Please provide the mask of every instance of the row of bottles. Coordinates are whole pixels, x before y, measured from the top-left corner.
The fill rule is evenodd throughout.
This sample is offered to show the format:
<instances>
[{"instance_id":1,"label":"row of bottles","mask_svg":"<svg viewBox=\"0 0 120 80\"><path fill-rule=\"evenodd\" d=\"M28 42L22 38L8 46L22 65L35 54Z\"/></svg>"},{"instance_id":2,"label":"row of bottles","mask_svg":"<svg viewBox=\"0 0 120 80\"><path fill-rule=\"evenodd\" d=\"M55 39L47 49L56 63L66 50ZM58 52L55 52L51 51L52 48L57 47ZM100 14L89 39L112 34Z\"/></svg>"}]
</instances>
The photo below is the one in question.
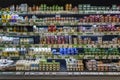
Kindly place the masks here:
<instances>
[{"instance_id":1,"label":"row of bottles","mask_svg":"<svg viewBox=\"0 0 120 80\"><path fill-rule=\"evenodd\" d=\"M32 37L19 37L15 36L17 37L12 36L14 37L6 36L0 36L0 42L3 44L12 44L16 45L21 44L34 44L35 42L34 43L34 38Z\"/></svg>"},{"instance_id":2,"label":"row of bottles","mask_svg":"<svg viewBox=\"0 0 120 80\"><path fill-rule=\"evenodd\" d=\"M49 6L45 4L38 5L28 6L28 4L21 4L19 5L11 5L11 6L6 8L2 8L3 11L16 11L20 12L24 11L25 12L30 11L28 12L41 11L65 11L63 10L69 11L74 10L72 11L77 11L77 7L75 5L73 8L72 4L67 4L64 6L66 7L57 5Z\"/></svg>"},{"instance_id":3,"label":"row of bottles","mask_svg":"<svg viewBox=\"0 0 120 80\"><path fill-rule=\"evenodd\" d=\"M51 35L41 35L43 36L38 37L40 36L35 37L31 36L32 37L19 37L15 36L11 37L7 36L0 36L0 42L3 44L12 44L16 45L23 44L50 44L48 45L53 44L80 44L79 46L91 44L92 45L90 46L95 45L95 47L97 47L96 45L98 45L102 47L105 45L107 46L105 47L110 47L110 45L116 44L113 46L117 46L116 47L120 44L120 40L119 36L116 35L115 38L113 34L113 36L108 35L104 36L98 36L100 37L94 36L80 36L70 35L72 36L68 35L70 36L65 35L67 36L59 35L55 35L57 36Z\"/></svg>"},{"instance_id":4,"label":"row of bottles","mask_svg":"<svg viewBox=\"0 0 120 80\"><path fill-rule=\"evenodd\" d=\"M111 38L108 37L110 36L99 37L95 36L97 37L87 36L44 36L40 38L40 44L82 44L80 45L85 44L101 44L99 45L110 44L108 45L113 44L120 44L120 40L118 36L118 39L117 37Z\"/></svg>"},{"instance_id":5,"label":"row of bottles","mask_svg":"<svg viewBox=\"0 0 120 80\"><path fill-rule=\"evenodd\" d=\"M106 22L120 22L120 18L119 17L120 15L91 15L87 16L83 16L85 17L79 19L81 23L82 22L90 22L88 23L93 22L103 22L101 23Z\"/></svg>"},{"instance_id":6,"label":"row of bottles","mask_svg":"<svg viewBox=\"0 0 120 80\"><path fill-rule=\"evenodd\" d=\"M32 38L20 38L20 44L34 44L34 39Z\"/></svg>"},{"instance_id":7,"label":"row of bottles","mask_svg":"<svg viewBox=\"0 0 120 80\"><path fill-rule=\"evenodd\" d=\"M46 48L40 47L42 48L38 47L40 48L30 48L28 52L28 54L32 56L37 54L40 55L48 55L52 54L51 49L52 48Z\"/></svg>"},{"instance_id":8,"label":"row of bottles","mask_svg":"<svg viewBox=\"0 0 120 80\"><path fill-rule=\"evenodd\" d=\"M74 55L79 54L78 49L76 48L60 48L57 52L57 49L53 49L52 52L54 54L67 55Z\"/></svg>"},{"instance_id":9,"label":"row of bottles","mask_svg":"<svg viewBox=\"0 0 120 80\"><path fill-rule=\"evenodd\" d=\"M45 27L38 27L40 26L34 27L35 32L42 33L55 32L71 33L74 32L75 33L76 32L80 32L84 33L89 32L93 33L96 32L94 33L101 32L108 32L115 31L112 33L117 32L119 32L120 31L120 27L119 26L109 25L100 25L86 26L77 26L79 27L73 26L75 27L67 26L57 26L53 25L52 27L52 25L50 26L43 28Z\"/></svg>"},{"instance_id":10,"label":"row of bottles","mask_svg":"<svg viewBox=\"0 0 120 80\"><path fill-rule=\"evenodd\" d=\"M67 26L57 26L53 25L45 26L37 26L33 25L35 26L10 26L2 28L1 27L1 32L5 31L10 32L22 32L20 33L24 32L28 33L26 32L30 33L29 32L45 33L54 32L52 33L56 32L71 33L75 32L73 33L80 32L84 33L89 32L93 33L96 32L94 33L101 32L108 32L115 31L112 33L117 32L119 33L120 29L120 26L112 25L99 25L85 26L80 25L82 26L73 26L75 27Z\"/></svg>"},{"instance_id":11,"label":"row of bottles","mask_svg":"<svg viewBox=\"0 0 120 80\"><path fill-rule=\"evenodd\" d=\"M4 48L2 52L2 55L0 56L9 57L20 57L20 55L23 55L27 53L27 49L23 47L19 48L18 48L12 47L14 48Z\"/></svg>"},{"instance_id":12,"label":"row of bottles","mask_svg":"<svg viewBox=\"0 0 120 80\"><path fill-rule=\"evenodd\" d=\"M24 48L26 47L22 47L20 48L6 48L1 50L1 56L8 57L17 57L24 56L24 57L28 55L29 56L33 58L34 57L41 56L41 55L43 56L47 56L47 58L50 57L57 55L77 55L79 54L82 55L80 54L85 55L119 55L120 53L120 48L112 48L114 47L110 48L95 48L91 47L87 48L83 49L85 48L68 47L54 48L40 47L28 47Z\"/></svg>"},{"instance_id":13,"label":"row of bottles","mask_svg":"<svg viewBox=\"0 0 120 80\"><path fill-rule=\"evenodd\" d=\"M57 23L55 22L62 23L71 23L69 22L76 23L80 23L78 22L83 23L87 22L90 23L100 23L98 22L104 23L108 23L106 22L111 23L112 22L116 23L120 22L120 16L119 18L120 15L111 15L107 14L109 15L90 15L86 16L86 15L83 17L75 18L77 17L55 17L41 18L38 19L37 17L34 22L38 23L39 22L54 23L52 22Z\"/></svg>"},{"instance_id":14,"label":"row of bottles","mask_svg":"<svg viewBox=\"0 0 120 80\"><path fill-rule=\"evenodd\" d=\"M36 16L32 16L32 18L27 17L29 16L22 17L24 16L19 16L16 14L10 15L12 14L3 14L2 13L1 18L2 23L8 23L6 22L11 23L12 22L13 23L17 23L15 22L19 23L24 22L22 23L29 22L34 23L32 22L37 23L46 23L44 24L51 23L62 23L63 24L68 23L72 23L70 22L75 23L80 23L78 22L83 23L87 22L90 23L96 23L94 22L99 23L99 22L104 23L108 23L106 22L111 23L112 22L116 23L120 22L120 16L119 18L120 15L90 15L78 18L74 17L53 17L39 18Z\"/></svg>"},{"instance_id":15,"label":"row of bottles","mask_svg":"<svg viewBox=\"0 0 120 80\"><path fill-rule=\"evenodd\" d=\"M43 21L44 22L73 22L77 21L77 18L73 17L48 17L44 18L40 18L39 21L37 19L36 22L42 21L41 22Z\"/></svg>"},{"instance_id":16,"label":"row of bottles","mask_svg":"<svg viewBox=\"0 0 120 80\"><path fill-rule=\"evenodd\" d=\"M107 49L106 47L106 49L100 48L87 48L85 49L84 50L85 54L89 54L88 53L93 55L96 54L100 55L107 54L105 55L110 54L119 54L119 50L116 48L111 48Z\"/></svg>"},{"instance_id":17,"label":"row of bottles","mask_svg":"<svg viewBox=\"0 0 120 80\"><path fill-rule=\"evenodd\" d=\"M9 27L7 28L7 32L28 32L28 27L27 29L28 26L11 26L13 27ZM31 27L29 27L29 28L30 28Z\"/></svg>"},{"instance_id":18,"label":"row of bottles","mask_svg":"<svg viewBox=\"0 0 120 80\"><path fill-rule=\"evenodd\" d=\"M88 10L88 11L92 10L99 11L119 11L120 9L120 7L116 5L112 5L112 7L108 6L92 6L89 4L82 4L81 6L81 4L74 6L71 4L65 4L65 6L61 6L55 5L49 6L46 4L42 4L38 5L28 6L28 4L23 3L25 4L15 5L11 5L10 7L4 8L1 10L10 11L64 11L62 10L71 11L72 10L77 11L75 10L83 11Z\"/></svg>"},{"instance_id":19,"label":"row of bottles","mask_svg":"<svg viewBox=\"0 0 120 80\"><path fill-rule=\"evenodd\" d=\"M108 6L93 6L89 4L79 4L78 7L79 11L102 11L100 12L105 11L119 11L120 10L120 6L116 5Z\"/></svg>"}]
</instances>

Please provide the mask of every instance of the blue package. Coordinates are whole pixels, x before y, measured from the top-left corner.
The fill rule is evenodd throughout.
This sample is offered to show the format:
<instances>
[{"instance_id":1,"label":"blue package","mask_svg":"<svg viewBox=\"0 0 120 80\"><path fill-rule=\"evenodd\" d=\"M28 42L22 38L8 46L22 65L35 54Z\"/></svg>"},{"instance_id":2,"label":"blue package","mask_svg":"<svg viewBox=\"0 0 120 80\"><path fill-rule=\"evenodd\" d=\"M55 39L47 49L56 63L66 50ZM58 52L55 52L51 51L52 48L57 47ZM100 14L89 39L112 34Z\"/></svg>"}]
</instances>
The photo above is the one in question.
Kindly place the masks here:
<instances>
[{"instance_id":1,"label":"blue package","mask_svg":"<svg viewBox=\"0 0 120 80\"><path fill-rule=\"evenodd\" d=\"M52 54L56 54L57 52L56 48L55 50L54 48L52 51Z\"/></svg>"},{"instance_id":2,"label":"blue package","mask_svg":"<svg viewBox=\"0 0 120 80\"><path fill-rule=\"evenodd\" d=\"M71 55L75 54L74 53L74 49L72 48L70 48L71 52Z\"/></svg>"},{"instance_id":3,"label":"blue package","mask_svg":"<svg viewBox=\"0 0 120 80\"><path fill-rule=\"evenodd\" d=\"M71 53L71 52L70 48L67 48L67 54L70 55Z\"/></svg>"},{"instance_id":4,"label":"blue package","mask_svg":"<svg viewBox=\"0 0 120 80\"><path fill-rule=\"evenodd\" d=\"M64 49L62 48L61 47L59 51L62 56L64 53Z\"/></svg>"},{"instance_id":5,"label":"blue package","mask_svg":"<svg viewBox=\"0 0 120 80\"><path fill-rule=\"evenodd\" d=\"M64 55L67 54L67 48L64 48Z\"/></svg>"}]
</instances>

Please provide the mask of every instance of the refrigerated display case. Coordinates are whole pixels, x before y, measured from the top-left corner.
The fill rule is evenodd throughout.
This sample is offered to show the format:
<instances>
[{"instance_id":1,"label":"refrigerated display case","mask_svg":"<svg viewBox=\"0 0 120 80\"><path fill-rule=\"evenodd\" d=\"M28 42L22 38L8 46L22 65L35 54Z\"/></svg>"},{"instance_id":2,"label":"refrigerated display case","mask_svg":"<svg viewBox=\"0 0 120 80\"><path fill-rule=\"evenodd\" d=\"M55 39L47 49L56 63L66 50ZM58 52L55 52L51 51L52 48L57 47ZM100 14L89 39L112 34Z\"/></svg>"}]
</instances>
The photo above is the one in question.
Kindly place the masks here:
<instances>
[{"instance_id":1,"label":"refrigerated display case","mask_svg":"<svg viewBox=\"0 0 120 80\"><path fill-rule=\"evenodd\" d=\"M33 2L41 2L39 3L32 3L28 0L28 2L24 1L20 1L23 3L11 5L1 8L0 13L1 16L0 21L0 58L1 56L0 63L0 74L2 79L7 78L6 75L9 76L9 80L13 76L14 80L18 76L18 79L24 77L24 79L31 76L33 77L31 79L35 78L37 79L41 77L45 79L49 78L54 79L50 76L56 76L61 79L60 77L66 78L70 79L69 76L73 76L71 78L77 79L78 77L84 80L81 76L86 76L86 78L89 76L97 76L101 77L116 76L116 79L120 74L120 18L120 6L116 4L117 5L111 5L107 6L105 4L101 6L97 5L85 4L76 3L74 3L78 1L69 1L62 5L59 2L54 4L51 1L51 5L44 2L44 0L42 4L42 0L36 0Z\"/></svg>"}]
</instances>

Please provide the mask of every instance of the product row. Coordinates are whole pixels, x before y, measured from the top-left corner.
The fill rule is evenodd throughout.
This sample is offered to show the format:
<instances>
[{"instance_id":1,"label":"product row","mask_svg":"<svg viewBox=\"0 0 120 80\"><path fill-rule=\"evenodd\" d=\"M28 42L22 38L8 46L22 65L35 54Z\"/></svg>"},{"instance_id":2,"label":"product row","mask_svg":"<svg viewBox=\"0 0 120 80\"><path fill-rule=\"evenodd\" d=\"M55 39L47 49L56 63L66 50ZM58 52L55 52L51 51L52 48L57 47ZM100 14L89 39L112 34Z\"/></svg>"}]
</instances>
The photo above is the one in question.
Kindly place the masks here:
<instances>
[{"instance_id":1,"label":"product row","mask_svg":"<svg viewBox=\"0 0 120 80\"><path fill-rule=\"evenodd\" d=\"M20 58L20 56L26 57L27 56L31 56L29 57L35 58L41 56L47 56L47 58L58 56L55 58L59 58L59 56L62 57L60 56L65 56L74 55L72 56L77 55L120 55L120 48L72 48L74 47L66 48L49 48L39 47L35 47L23 48L25 47L21 48L23 47L19 48L21 47L15 48L16 47L11 48L10 47L6 48L2 48L0 51L0 56L3 57L15 57Z\"/></svg>"},{"instance_id":2,"label":"product row","mask_svg":"<svg viewBox=\"0 0 120 80\"><path fill-rule=\"evenodd\" d=\"M84 26L86 25L76 26L57 26L53 25L45 26L39 26L33 25L35 26L6 26L8 27L1 26L0 29L1 32L8 32L6 33L13 32L24 32L29 33L27 32L42 33L84 33L82 34L87 33L92 33L95 34L93 33L108 32L106 33L112 32L114 34L115 33L119 33L120 29L120 26L118 25L92 25Z\"/></svg>"},{"instance_id":3,"label":"product row","mask_svg":"<svg viewBox=\"0 0 120 80\"><path fill-rule=\"evenodd\" d=\"M79 9L79 11L83 11L88 10L88 11L92 10L97 11L119 11L120 10L120 6L115 5L109 6L92 6L89 4L82 4L84 5L79 4L75 6L74 7L71 3L70 5L69 3L64 6L55 5L49 6L46 4L42 4L30 6L27 5L29 4L27 4L23 3L25 4L16 5L12 5L6 8L2 8L1 10L6 11L16 11L21 12L25 11L23 12L27 11L25 12L29 11L27 12L40 11L65 11L63 10L68 11L74 11L75 12L76 10L76 13Z\"/></svg>"},{"instance_id":4,"label":"product row","mask_svg":"<svg viewBox=\"0 0 120 80\"><path fill-rule=\"evenodd\" d=\"M26 15L10 14L6 13L8 14L3 13L1 16L1 22L4 23L10 23L14 24L17 23L15 24L19 23L20 24L25 23L34 24L32 23L36 24L34 23L39 24L37 23L41 24L45 24L43 25L48 24L56 24L54 23L59 24L70 24L70 23L74 24L77 23L75 24L80 23L87 23L85 22L90 23L111 23L111 22L115 23L119 23L120 21L120 16L119 14L113 15L108 15L110 14L106 15L71 15L71 16L66 14L66 16L64 15L65 16L59 15L47 15L49 16L41 15L42 16L38 15L30 15L26 14Z\"/></svg>"},{"instance_id":5,"label":"product row","mask_svg":"<svg viewBox=\"0 0 120 80\"><path fill-rule=\"evenodd\" d=\"M84 36L72 35L68 36L58 35L51 35L47 34L49 35L35 36L13 36L15 35L11 36L3 36L5 35L0 36L0 41L1 45L4 44L8 44L6 45L11 44L18 45L22 44L20 45L24 44L22 45L30 44L28 45L35 44L50 44L48 45L53 44L67 44L71 45L69 44L74 44L78 45L82 47L83 45L87 45L86 46L90 44L91 46L89 47L98 47L99 44L99 47L103 48L118 47L119 47L120 41L120 36L118 35L112 35L96 36Z\"/></svg>"},{"instance_id":6,"label":"product row","mask_svg":"<svg viewBox=\"0 0 120 80\"><path fill-rule=\"evenodd\" d=\"M93 25L91 26L87 25L89 26L85 26L83 25L82 27L82 25L80 26L75 27L77 26L70 27L72 26L48 26L48 29L47 27L45 28L46 27L37 26L33 26L33 28L35 31L36 32L42 33L45 32L43 33L52 32L61 32L65 33L76 32L83 32L81 33L90 32L88 33L92 32L90 33L94 32L98 33L96 32L109 32L113 31L113 33L118 31L119 32L120 31L120 27L119 26L111 25Z\"/></svg>"},{"instance_id":7,"label":"product row","mask_svg":"<svg viewBox=\"0 0 120 80\"><path fill-rule=\"evenodd\" d=\"M45 59L29 60L20 60L16 61L4 59L1 59L0 62L0 70L3 71L9 71L7 70L14 71L77 71L75 72L84 71L120 71L120 63L119 59L118 61L111 61L105 62L101 60L97 61L98 60L89 60L83 61L85 60L68 59Z\"/></svg>"}]
</instances>

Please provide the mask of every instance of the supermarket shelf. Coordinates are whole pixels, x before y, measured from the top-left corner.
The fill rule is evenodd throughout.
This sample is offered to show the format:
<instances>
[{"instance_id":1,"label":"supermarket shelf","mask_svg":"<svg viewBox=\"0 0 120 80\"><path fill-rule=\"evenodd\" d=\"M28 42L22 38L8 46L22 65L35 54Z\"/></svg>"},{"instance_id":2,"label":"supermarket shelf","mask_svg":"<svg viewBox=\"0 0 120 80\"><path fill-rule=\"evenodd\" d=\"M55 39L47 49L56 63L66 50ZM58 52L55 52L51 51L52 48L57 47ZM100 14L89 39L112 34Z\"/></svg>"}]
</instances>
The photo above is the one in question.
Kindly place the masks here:
<instances>
[{"instance_id":1,"label":"supermarket shelf","mask_svg":"<svg viewBox=\"0 0 120 80\"><path fill-rule=\"evenodd\" d=\"M88 55L84 55L84 57L79 58L81 57L76 58L78 57L69 56L69 58L74 58L80 60L120 60L120 56L119 58L120 55L113 55L105 56L107 55L103 56L98 56ZM61 56L61 59L67 59L68 57L67 58L63 56ZM58 59L60 58L60 55L58 58L56 56L55 59ZM32 59L35 60L35 58ZM77 54L77 56L78 56L78 55ZM30 58L31 58L31 57L30 56Z\"/></svg>"},{"instance_id":2,"label":"supermarket shelf","mask_svg":"<svg viewBox=\"0 0 120 80\"><path fill-rule=\"evenodd\" d=\"M120 12L120 11L96 11L92 10L94 11L90 10L92 11L79 11L79 14L119 14Z\"/></svg>"},{"instance_id":3,"label":"supermarket shelf","mask_svg":"<svg viewBox=\"0 0 120 80\"><path fill-rule=\"evenodd\" d=\"M49 59L67 59L67 58L74 58L79 60L120 60L120 54L119 55L117 54L117 55L110 55L110 54L109 55L97 55L97 56L94 56L94 55L87 55L87 54L83 54L83 55L68 55L68 56L64 56L64 55L57 55L57 56L55 55L53 56L53 54L46 55L44 54L44 58L46 56L46 57L49 57ZM11 57L9 56L9 58L14 59L14 60L18 60L25 56L24 55L23 56L19 56L19 57ZM27 59L30 59L30 60L36 60L37 59L32 57L31 55L27 56ZM43 55L38 54L39 56L43 57ZM19 58L19 57L21 57ZM2 56L3 57L3 56ZM52 57L51 56L52 56ZM54 58L53 58L54 57Z\"/></svg>"},{"instance_id":4,"label":"supermarket shelf","mask_svg":"<svg viewBox=\"0 0 120 80\"><path fill-rule=\"evenodd\" d=\"M8 13L15 13L19 15L36 15L34 14L39 15L56 15L57 14L66 15L70 16L68 15L79 15L83 14L81 15L86 14L120 14L120 11L99 11L91 10L89 11L80 11L76 12L68 11L48 11L50 12L46 11L41 11L27 12L21 12L13 11L15 12L8 11ZM3 13L4 13L4 11L0 12Z\"/></svg>"},{"instance_id":5,"label":"supermarket shelf","mask_svg":"<svg viewBox=\"0 0 120 80\"><path fill-rule=\"evenodd\" d=\"M62 76L83 76L81 75L86 76L90 75L88 76L93 75L91 76L95 75L93 76L101 75L106 76L110 75L109 76L113 75L111 76L116 76L120 75L120 72L1 72L0 75L28 75L26 76L33 75L31 76L36 75L37 75L41 76L39 75L44 76L56 76L54 75L59 76L57 75Z\"/></svg>"},{"instance_id":6,"label":"supermarket shelf","mask_svg":"<svg viewBox=\"0 0 120 80\"><path fill-rule=\"evenodd\" d=\"M61 48L62 46L66 48L67 47L71 46L72 47L83 48L81 49L85 48L88 48L93 45L89 44L84 45L74 44L28 44L30 43L26 44L16 44L4 43L0 43L2 47L3 46L9 46L7 47L12 46L16 47L19 46L23 47L21 46L26 47L32 47L30 46L35 47L44 47L57 48ZM114 45L112 44L108 44L110 45L107 47L103 47L99 46L101 47L96 47L99 45L95 44L93 48L111 48L111 45ZM120 47L120 45L118 44L114 44L115 45L114 47L116 48L118 46L119 49ZM104 46L104 45L103 44L103 46ZM88 46L89 47L87 47L87 46Z\"/></svg>"},{"instance_id":7,"label":"supermarket shelf","mask_svg":"<svg viewBox=\"0 0 120 80\"><path fill-rule=\"evenodd\" d=\"M91 75L87 76L72 76L74 75L66 76L56 76L58 75L54 76L38 76L34 75L26 76L19 76L21 75L17 76L18 75L12 76L10 76L6 75L8 76L3 75L5 76L0 76L0 79L3 80L119 80L120 78L119 74L118 76L113 75L107 76L101 75L103 76L97 75L99 76L89 76Z\"/></svg>"},{"instance_id":8,"label":"supermarket shelf","mask_svg":"<svg viewBox=\"0 0 120 80\"><path fill-rule=\"evenodd\" d=\"M13 35L16 36L14 35L18 36L23 35L21 36L25 35L24 36L26 35L29 36L33 36L38 35L36 36L41 35L48 35L48 34L52 36L53 35L72 35L85 36L99 36L112 35L120 35L120 32L114 32L110 31L112 32L44 32L46 33L40 32L0 32L1 35L9 35L9 36Z\"/></svg>"},{"instance_id":9,"label":"supermarket shelf","mask_svg":"<svg viewBox=\"0 0 120 80\"><path fill-rule=\"evenodd\" d=\"M41 23L29 24L25 24L15 23L15 25L22 26L26 25L24 26L28 25L29 26L35 26L33 25L40 26L45 26L50 25L63 26L63 25L66 26L70 26L77 25L75 26L84 25L120 25L120 23L110 23L112 22L108 23L72 23L74 22L66 23L62 24L64 23L55 23L57 24L53 23L52 24L50 23L46 24L45 22L43 23L39 22Z\"/></svg>"},{"instance_id":10,"label":"supermarket shelf","mask_svg":"<svg viewBox=\"0 0 120 80\"><path fill-rule=\"evenodd\" d=\"M99 14L104 15L109 15L107 14L113 15L120 14L120 11L101 11L103 12L99 11L80 11L76 13L72 13L68 12L69 13L65 12L67 13L60 13L58 10L56 13L48 12L50 13L46 12L41 12L43 13L37 12L33 12L29 13L31 12L25 13L18 13L19 16L24 16L22 17L28 16L30 19L33 15L39 18L50 17L58 17L56 16L63 17L77 17L77 18L89 15L94 15L98 14L101 15Z\"/></svg>"},{"instance_id":11,"label":"supermarket shelf","mask_svg":"<svg viewBox=\"0 0 120 80\"><path fill-rule=\"evenodd\" d=\"M24 23L19 23L15 22L17 23L12 23L8 24L6 23L0 24L0 26L35 26L33 25L40 26L46 26L50 25L63 26L71 26L75 27L73 26L86 25L120 25L120 23L118 22L116 23L112 22L108 22L100 23L102 22L96 23L76 23L72 22L68 23L49 23L41 22L37 23L39 22L32 24L22 22Z\"/></svg>"}]
</instances>

